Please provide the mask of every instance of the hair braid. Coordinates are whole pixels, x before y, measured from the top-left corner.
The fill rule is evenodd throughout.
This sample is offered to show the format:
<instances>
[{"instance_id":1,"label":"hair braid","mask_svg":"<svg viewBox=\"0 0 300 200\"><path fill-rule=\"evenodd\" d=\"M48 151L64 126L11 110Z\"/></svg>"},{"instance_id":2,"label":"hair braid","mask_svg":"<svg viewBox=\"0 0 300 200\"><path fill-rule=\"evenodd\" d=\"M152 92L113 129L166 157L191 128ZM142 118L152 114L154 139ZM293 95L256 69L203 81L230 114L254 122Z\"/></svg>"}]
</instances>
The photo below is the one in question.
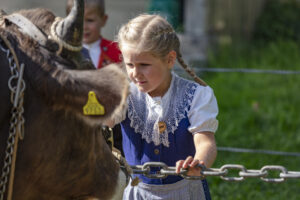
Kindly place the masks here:
<instances>
[{"instance_id":1,"label":"hair braid","mask_svg":"<svg viewBox=\"0 0 300 200\"><path fill-rule=\"evenodd\" d=\"M168 55L170 51L174 50L177 54L177 59L180 64L184 69L195 81L201 85L205 86L207 85L203 80L198 77L192 69L185 64L180 51L180 41L176 33L172 27L165 18L158 15L143 14L131 20L126 24L122 26L118 34L118 38L117 38L120 49L122 50L124 44L131 44L135 46L135 50L142 52L150 52L154 55L162 59L163 59Z\"/></svg>"},{"instance_id":2,"label":"hair braid","mask_svg":"<svg viewBox=\"0 0 300 200\"><path fill-rule=\"evenodd\" d=\"M194 71L189 67L188 66L184 61L180 52L177 52L177 59L180 64L187 73L198 83L203 86L207 86L207 84L202 79L198 77Z\"/></svg>"}]
</instances>

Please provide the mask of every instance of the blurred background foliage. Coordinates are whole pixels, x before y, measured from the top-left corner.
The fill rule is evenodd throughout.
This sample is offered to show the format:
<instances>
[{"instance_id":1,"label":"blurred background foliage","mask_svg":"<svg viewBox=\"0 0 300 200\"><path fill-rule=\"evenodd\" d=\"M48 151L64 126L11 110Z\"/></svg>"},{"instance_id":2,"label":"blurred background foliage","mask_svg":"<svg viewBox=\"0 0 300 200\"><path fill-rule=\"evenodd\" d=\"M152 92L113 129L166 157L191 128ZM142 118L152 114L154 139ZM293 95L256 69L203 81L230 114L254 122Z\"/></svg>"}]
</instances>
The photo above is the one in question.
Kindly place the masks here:
<instances>
[{"instance_id":1,"label":"blurred background foliage","mask_svg":"<svg viewBox=\"0 0 300 200\"><path fill-rule=\"evenodd\" d=\"M219 117L220 125L216 134L217 146L232 147L290 152L299 152L300 146L300 74L283 75L277 74L261 74L233 72L229 73L217 73L209 72L198 74L206 80L213 89L218 100L220 112ZM253 31L249 37L236 37L232 35L225 40L218 40L213 47L209 50L207 62L201 67L220 68L234 68L288 70L300 71L300 6L299 1L293 0L286 1L272 0L266 3L261 13L255 21ZM300 179L289 179L282 183L267 183L257 178L253 179L249 178L242 182L226 182L217 177L209 177L212 199L241 199L268 199L277 200L290 199L295 200L300 199ZM269 155L253 153L238 153L219 151L214 167L220 167L225 164L242 164L248 169L259 169L266 165L281 165L292 171L300 171L300 157ZM274 173L273 177L279 177L279 173ZM238 172L232 175L238 177Z\"/></svg>"},{"instance_id":2,"label":"blurred background foliage","mask_svg":"<svg viewBox=\"0 0 300 200\"><path fill-rule=\"evenodd\" d=\"M300 39L300 6L299 1L295 0L284 1L276 0L272 0L272 2L267 3L264 9L264 11L258 19L256 23L256 26L254 31L254 35L253 39L260 41L269 42L280 40L293 40L299 43Z\"/></svg>"}]
</instances>

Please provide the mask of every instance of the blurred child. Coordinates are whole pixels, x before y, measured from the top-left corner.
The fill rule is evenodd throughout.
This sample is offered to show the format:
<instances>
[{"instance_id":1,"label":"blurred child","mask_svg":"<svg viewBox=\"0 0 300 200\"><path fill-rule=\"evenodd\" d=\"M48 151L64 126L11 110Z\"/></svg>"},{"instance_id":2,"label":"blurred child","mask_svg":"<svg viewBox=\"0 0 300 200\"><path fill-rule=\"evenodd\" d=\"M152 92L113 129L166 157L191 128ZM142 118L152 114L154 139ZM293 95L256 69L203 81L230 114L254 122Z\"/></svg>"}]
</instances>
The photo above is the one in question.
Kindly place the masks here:
<instances>
[{"instance_id":1,"label":"blurred child","mask_svg":"<svg viewBox=\"0 0 300 200\"><path fill-rule=\"evenodd\" d=\"M85 0L84 24L83 46L89 51L89 55L95 67L99 69L111 63L119 63L121 60L121 54L119 49L117 43L106 39L102 37L101 33L101 29L105 26L108 16L105 12L105 4L104 0ZM73 4L73 0L67 0L66 12L69 13L71 9Z\"/></svg>"},{"instance_id":2,"label":"blurred child","mask_svg":"<svg viewBox=\"0 0 300 200\"><path fill-rule=\"evenodd\" d=\"M104 0L84 0L85 5L84 18L84 22L83 49L81 52L84 57L92 60L95 68L99 69L109 64L113 63L117 63L121 62L121 53L116 42L111 41L106 39L102 37L101 33L101 29L105 26L108 16L105 12L105 4ZM121 129L119 123L113 127L114 146L122 152L122 142ZM67 0L66 13L68 14L71 10L74 0Z\"/></svg>"},{"instance_id":3,"label":"blurred child","mask_svg":"<svg viewBox=\"0 0 300 200\"><path fill-rule=\"evenodd\" d=\"M216 158L216 147L214 134L218 126L217 114L218 110L217 102L212 89L203 82L183 61L180 50L180 42L172 26L161 16L144 14L132 19L120 29L118 36L118 42L122 53L128 76L131 80L131 90L128 99L128 109L125 118L121 123L123 139L123 148L126 160L131 165L142 165L148 162L163 162L169 166L176 166L176 172L179 173L181 169L188 169L188 175L200 176L201 168L197 165L201 164L210 167ZM174 200L197 199L210 199L210 194L206 180L188 180L178 176L169 176L163 179L152 179L142 175L132 175L142 181L136 186L128 185L124 192L123 200L162 199ZM171 72L176 60L193 77L194 81L184 79ZM156 173L157 167L151 167L150 173Z\"/></svg>"}]
</instances>

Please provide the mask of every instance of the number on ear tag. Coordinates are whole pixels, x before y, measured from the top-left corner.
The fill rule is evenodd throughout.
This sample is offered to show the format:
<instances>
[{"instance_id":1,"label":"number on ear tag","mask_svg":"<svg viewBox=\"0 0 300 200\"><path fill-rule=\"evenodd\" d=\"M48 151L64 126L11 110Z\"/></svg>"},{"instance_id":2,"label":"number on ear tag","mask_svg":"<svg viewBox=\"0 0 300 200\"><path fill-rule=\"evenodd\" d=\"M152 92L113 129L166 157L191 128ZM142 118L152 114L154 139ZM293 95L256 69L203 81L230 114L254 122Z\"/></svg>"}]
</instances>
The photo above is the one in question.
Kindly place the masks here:
<instances>
[{"instance_id":1,"label":"number on ear tag","mask_svg":"<svg viewBox=\"0 0 300 200\"><path fill-rule=\"evenodd\" d=\"M88 100L86 104L83 108L83 114L86 115L103 115L105 114L105 110L104 106L101 105L97 99L96 96L95 92L91 91L90 91L88 95Z\"/></svg>"}]
</instances>

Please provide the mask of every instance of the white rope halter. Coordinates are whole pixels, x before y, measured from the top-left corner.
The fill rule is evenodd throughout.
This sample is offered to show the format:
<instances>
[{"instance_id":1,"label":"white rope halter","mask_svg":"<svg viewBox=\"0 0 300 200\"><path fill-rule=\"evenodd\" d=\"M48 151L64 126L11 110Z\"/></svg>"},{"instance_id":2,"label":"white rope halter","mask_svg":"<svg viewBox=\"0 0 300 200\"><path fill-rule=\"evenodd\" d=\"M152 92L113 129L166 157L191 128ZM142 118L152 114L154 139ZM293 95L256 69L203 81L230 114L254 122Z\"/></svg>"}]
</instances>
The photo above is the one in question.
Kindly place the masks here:
<instances>
[{"instance_id":1,"label":"white rope halter","mask_svg":"<svg viewBox=\"0 0 300 200\"><path fill-rule=\"evenodd\" d=\"M64 47L65 48L71 51L80 51L82 49L82 45L78 46L74 46L64 41L58 36L56 32L56 28L58 24L62 19L63 18L57 17L56 18L54 22L53 22L51 26L49 39L51 39L57 42L59 46L59 48L57 52L56 52L58 56L62 51Z\"/></svg>"}]
</instances>

